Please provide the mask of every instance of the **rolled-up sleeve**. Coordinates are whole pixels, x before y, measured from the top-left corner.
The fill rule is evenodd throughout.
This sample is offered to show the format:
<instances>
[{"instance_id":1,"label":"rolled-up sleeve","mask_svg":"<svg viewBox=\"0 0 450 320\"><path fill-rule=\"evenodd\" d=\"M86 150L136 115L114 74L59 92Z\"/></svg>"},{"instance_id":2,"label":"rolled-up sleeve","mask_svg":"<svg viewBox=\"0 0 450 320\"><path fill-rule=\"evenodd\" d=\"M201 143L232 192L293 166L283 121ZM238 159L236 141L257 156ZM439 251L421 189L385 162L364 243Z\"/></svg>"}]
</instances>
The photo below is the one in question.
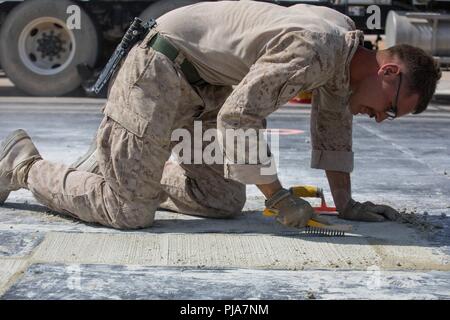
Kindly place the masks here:
<instances>
[{"instance_id":1,"label":"rolled-up sleeve","mask_svg":"<svg viewBox=\"0 0 450 320\"><path fill-rule=\"evenodd\" d=\"M218 115L219 142L225 155L225 177L246 184L265 184L273 182L277 179L276 171L268 169L274 167L274 160L271 154L264 162L259 157L257 163L248 163L249 154L260 154L259 148L262 144L261 138L258 134L258 142L250 144L242 153L237 153L234 143L226 139L226 131L233 130L244 130L253 129L257 132L264 129L265 118L280 106L284 104L301 90L307 90L321 86L329 79L330 71L333 67L332 54L325 47L326 40L319 34L294 32L286 35L274 45L251 67L250 71L228 98L222 107Z\"/></svg>"},{"instance_id":2,"label":"rolled-up sleeve","mask_svg":"<svg viewBox=\"0 0 450 320\"><path fill-rule=\"evenodd\" d=\"M354 155L352 151L352 115L348 107L348 95L342 96L335 95L329 92L325 86L314 90L311 117L311 137L312 147L311 168L344 172L352 172L354 164Z\"/></svg>"}]
</instances>

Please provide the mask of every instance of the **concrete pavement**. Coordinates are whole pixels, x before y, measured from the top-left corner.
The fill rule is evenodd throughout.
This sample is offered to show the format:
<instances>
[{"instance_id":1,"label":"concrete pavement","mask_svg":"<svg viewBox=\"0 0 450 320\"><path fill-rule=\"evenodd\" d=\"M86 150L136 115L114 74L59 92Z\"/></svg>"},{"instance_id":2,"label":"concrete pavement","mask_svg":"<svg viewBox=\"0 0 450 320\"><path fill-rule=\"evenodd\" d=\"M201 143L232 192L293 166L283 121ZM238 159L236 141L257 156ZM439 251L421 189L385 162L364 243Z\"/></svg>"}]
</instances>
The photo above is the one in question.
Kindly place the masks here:
<instances>
[{"instance_id":1,"label":"concrete pavement","mask_svg":"<svg viewBox=\"0 0 450 320\"><path fill-rule=\"evenodd\" d=\"M12 194L5 206L0 208L0 294L3 299L83 299L87 298L116 299L281 299L402 298L450 298L450 197L450 125L450 105L433 104L426 114L408 117L379 125L369 118L355 117L354 136L355 170L352 176L355 200L387 203L407 213L404 222L364 223L351 223L354 227L352 235L344 238L309 237L292 228L287 228L260 214L265 201L255 187L248 186L248 199L243 215L234 220L212 220L159 211L154 227L140 231L124 232L81 223L50 212L36 202L28 191L19 191ZM0 138L16 128L24 128L30 133L44 158L69 164L87 149L101 118L100 109L104 100L79 98L0 97ZM279 163L280 177L285 185L314 184L325 187L327 200L332 202L323 172L309 168L309 110L307 106L286 106L270 117L268 127L297 130L280 137Z\"/></svg>"}]
</instances>

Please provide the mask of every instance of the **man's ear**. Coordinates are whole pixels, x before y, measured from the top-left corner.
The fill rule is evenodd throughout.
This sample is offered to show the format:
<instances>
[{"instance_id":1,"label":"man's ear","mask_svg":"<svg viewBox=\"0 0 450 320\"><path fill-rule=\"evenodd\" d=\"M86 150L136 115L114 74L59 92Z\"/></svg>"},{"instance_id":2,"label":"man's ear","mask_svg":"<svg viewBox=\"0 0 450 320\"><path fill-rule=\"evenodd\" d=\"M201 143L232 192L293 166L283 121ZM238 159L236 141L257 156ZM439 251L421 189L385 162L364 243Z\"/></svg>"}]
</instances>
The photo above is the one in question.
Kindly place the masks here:
<instances>
[{"instance_id":1,"label":"man's ear","mask_svg":"<svg viewBox=\"0 0 450 320\"><path fill-rule=\"evenodd\" d=\"M379 70L378 73L379 76L383 75L384 76L397 76L400 72L400 68L397 64L393 63L389 63L382 65Z\"/></svg>"}]
</instances>

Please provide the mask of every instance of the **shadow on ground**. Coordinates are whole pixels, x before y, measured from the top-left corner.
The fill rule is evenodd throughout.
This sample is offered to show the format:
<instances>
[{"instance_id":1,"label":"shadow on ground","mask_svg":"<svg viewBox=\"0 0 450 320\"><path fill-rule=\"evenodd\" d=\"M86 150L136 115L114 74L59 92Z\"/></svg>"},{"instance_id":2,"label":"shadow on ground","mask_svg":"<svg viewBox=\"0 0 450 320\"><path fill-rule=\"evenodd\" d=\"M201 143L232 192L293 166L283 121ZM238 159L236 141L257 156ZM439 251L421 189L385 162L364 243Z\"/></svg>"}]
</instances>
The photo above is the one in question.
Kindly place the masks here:
<instances>
[{"instance_id":1,"label":"shadow on ground","mask_svg":"<svg viewBox=\"0 0 450 320\"><path fill-rule=\"evenodd\" d=\"M154 224L151 228L136 230L118 230L107 228L97 224L84 223L65 214L61 214L50 210L43 205L28 203L5 203L0 210L0 224L4 225L19 226L14 229L22 229L28 225L40 228L44 231L64 231L94 233L147 234L162 234L166 233L193 234L211 233L230 234L248 234L267 235L292 238L299 238L316 242L331 242L335 244L343 244L360 243L361 238L367 239L369 245L420 246L433 246L440 247L444 244L450 245L448 240L443 235L449 233L450 225L450 219L446 217L428 217L425 221L422 217L421 222L428 224L429 228L419 230L417 225L397 222L367 223L341 220L335 217L328 217L334 224L350 224L353 228L352 232L343 237L327 237L308 234L301 230L284 226L275 221L275 219L262 216L262 212L257 210L248 210L233 219L212 219L180 214L173 212L162 210L157 211ZM437 237L447 243L433 241Z\"/></svg>"}]
</instances>

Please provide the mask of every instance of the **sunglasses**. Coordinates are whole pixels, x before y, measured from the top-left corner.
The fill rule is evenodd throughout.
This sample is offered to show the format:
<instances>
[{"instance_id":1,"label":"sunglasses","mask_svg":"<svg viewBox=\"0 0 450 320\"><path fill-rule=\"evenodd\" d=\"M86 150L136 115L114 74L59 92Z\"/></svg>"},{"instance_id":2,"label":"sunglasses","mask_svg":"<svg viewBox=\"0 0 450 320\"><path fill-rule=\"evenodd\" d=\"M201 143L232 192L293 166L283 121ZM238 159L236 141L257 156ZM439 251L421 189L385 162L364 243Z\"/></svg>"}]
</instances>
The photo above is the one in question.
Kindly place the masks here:
<instances>
[{"instance_id":1,"label":"sunglasses","mask_svg":"<svg viewBox=\"0 0 450 320\"><path fill-rule=\"evenodd\" d=\"M387 115L387 119L392 120L396 118L397 117L398 109L398 104L399 92L401 87L402 79L402 74L400 71L399 76L399 82L395 100L395 103L391 105L389 109L385 111L386 115Z\"/></svg>"}]
</instances>

